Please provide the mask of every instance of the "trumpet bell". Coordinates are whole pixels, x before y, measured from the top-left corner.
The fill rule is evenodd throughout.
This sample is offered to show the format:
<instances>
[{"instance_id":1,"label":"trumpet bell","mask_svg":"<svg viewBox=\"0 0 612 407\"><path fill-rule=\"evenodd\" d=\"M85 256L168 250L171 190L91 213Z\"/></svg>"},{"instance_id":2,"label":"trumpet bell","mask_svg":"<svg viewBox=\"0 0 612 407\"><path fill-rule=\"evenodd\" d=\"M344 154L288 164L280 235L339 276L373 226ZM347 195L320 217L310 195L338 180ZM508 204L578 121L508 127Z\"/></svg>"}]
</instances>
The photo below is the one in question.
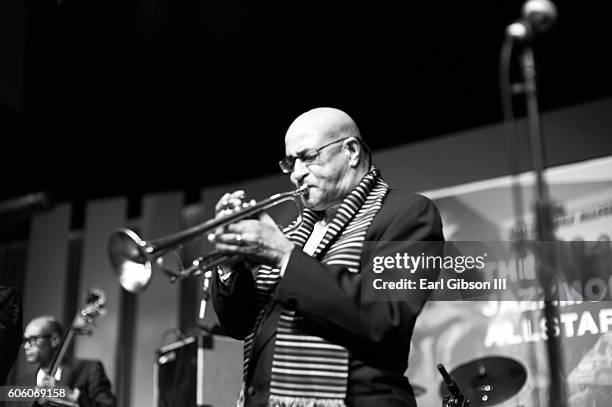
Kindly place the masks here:
<instances>
[{"instance_id":1,"label":"trumpet bell","mask_svg":"<svg viewBox=\"0 0 612 407\"><path fill-rule=\"evenodd\" d=\"M127 229L121 229L112 234L108 247L108 251L112 269L118 276L120 285L126 290L136 294L142 292L148 285L151 279L152 273L152 269L148 254L149 246L134 231Z\"/></svg>"},{"instance_id":2,"label":"trumpet bell","mask_svg":"<svg viewBox=\"0 0 612 407\"><path fill-rule=\"evenodd\" d=\"M274 195L263 201L245 206L223 217L213 219L179 232L150 241L144 241L132 230L123 228L118 230L111 235L108 246L108 253L113 271L118 275L119 282L124 289L135 294L142 292L150 282L152 275L152 261L158 262L163 255L218 228L258 214L283 202L291 200L297 206L297 198L306 192L308 185L303 185L299 189ZM203 257L192 267L177 273L170 270L163 271L171 277L172 281L201 272L228 261L232 260L235 256L227 256L217 252L213 252ZM298 218L291 227L296 228L301 222L301 217L298 212Z\"/></svg>"}]
</instances>

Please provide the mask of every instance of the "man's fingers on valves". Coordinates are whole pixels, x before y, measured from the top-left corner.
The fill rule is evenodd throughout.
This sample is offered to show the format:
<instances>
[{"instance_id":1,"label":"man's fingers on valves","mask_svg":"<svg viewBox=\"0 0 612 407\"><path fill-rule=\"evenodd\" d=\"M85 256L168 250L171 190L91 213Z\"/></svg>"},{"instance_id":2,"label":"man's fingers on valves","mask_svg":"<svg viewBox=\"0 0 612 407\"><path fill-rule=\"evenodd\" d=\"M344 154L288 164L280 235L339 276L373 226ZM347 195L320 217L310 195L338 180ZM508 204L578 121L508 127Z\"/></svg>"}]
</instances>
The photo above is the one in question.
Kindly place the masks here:
<instances>
[{"instance_id":1,"label":"man's fingers on valves","mask_svg":"<svg viewBox=\"0 0 612 407\"><path fill-rule=\"evenodd\" d=\"M245 197L245 193L242 189L231 193L225 193L219 200L215 206L215 211L218 213L222 211L230 211L235 210L241 206Z\"/></svg>"}]
</instances>

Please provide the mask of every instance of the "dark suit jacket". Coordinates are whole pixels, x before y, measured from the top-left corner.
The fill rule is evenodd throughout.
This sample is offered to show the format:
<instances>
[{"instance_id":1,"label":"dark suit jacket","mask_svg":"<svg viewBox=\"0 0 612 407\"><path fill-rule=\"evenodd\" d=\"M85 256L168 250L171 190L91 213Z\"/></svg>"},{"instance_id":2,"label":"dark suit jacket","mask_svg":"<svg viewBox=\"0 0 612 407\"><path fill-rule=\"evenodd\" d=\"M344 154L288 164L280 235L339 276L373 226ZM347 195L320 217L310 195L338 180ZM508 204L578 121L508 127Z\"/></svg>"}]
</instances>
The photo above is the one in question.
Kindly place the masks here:
<instances>
[{"instance_id":1,"label":"dark suit jacket","mask_svg":"<svg viewBox=\"0 0 612 407\"><path fill-rule=\"evenodd\" d=\"M341 266L327 266L296 248L291 256L283 277L276 288L271 309L264 317L253 343L253 351L246 384L246 406L267 406L275 334L278 318L283 307L295 308L321 328L316 334L349 349L349 375L346 404L350 407L383 406L416 406L413 391L404 375L407 368L410 340L416 319L429 294L423 290L417 291L409 301L363 301L361 287L369 272L363 266L371 263L373 256L385 255L384 251L366 249L362 252L362 272L358 275ZM411 241L443 241L441 220L437 209L429 199L419 195L391 190L369 228L366 237L366 242L404 241L409 248ZM213 302L222 326L230 336L242 340L249 332L257 315L253 277L247 270L237 270L225 286L217 277L213 286ZM442 245L438 244L426 250L425 255L442 255Z\"/></svg>"},{"instance_id":2,"label":"dark suit jacket","mask_svg":"<svg viewBox=\"0 0 612 407\"><path fill-rule=\"evenodd\" d=\"M56 383L59 385L66 386L72 389L77 388L80 390L79 404L83 407L115 407L116 403L115 397L111 391L110 382L100 361L90 360L73 359L65 361L61 366L62 372L61 380ZM15 384L34 386L36 382L37 371L20 380Z\"/></svg>"}]
</instances>

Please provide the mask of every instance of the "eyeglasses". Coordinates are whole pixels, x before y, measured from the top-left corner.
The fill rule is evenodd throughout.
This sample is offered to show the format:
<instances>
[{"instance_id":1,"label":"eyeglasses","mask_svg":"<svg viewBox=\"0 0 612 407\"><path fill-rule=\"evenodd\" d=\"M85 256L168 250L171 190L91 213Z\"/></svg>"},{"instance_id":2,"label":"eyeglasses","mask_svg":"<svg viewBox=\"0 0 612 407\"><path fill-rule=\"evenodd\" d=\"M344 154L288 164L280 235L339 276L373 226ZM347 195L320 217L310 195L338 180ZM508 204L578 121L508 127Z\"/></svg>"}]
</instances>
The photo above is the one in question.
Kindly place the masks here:
<instances>
[{"instance_id":1,"label":"eyeglasses","mask_svg":"<svg viewBox=\"0 0 612 407\"><path fill-rule=\"evenodd\" d=\"M336 140L318 148L312 148L304 150L300 152L295 156L287 156L279 161L279 165L283 173L289 173L293 171L295 165L295 161L298 159L305 165L309 165L314 163L318 158L320 154L320 151L332 145L341 142L353 136L351 136Z\"/></svg>"},{"instance_id":2,"label":"eyeglasses","mask_svg":"<svg viewBox=\"0 0 612 407\"><path fill-rule=\"evenodd\" d=\"M41 340L45 338L49 338L53 335L33 335L31 336L22 338L22 343L25 347L26 342L30 346L37 346L41 344Z\"/></svg>"}]
</instances>

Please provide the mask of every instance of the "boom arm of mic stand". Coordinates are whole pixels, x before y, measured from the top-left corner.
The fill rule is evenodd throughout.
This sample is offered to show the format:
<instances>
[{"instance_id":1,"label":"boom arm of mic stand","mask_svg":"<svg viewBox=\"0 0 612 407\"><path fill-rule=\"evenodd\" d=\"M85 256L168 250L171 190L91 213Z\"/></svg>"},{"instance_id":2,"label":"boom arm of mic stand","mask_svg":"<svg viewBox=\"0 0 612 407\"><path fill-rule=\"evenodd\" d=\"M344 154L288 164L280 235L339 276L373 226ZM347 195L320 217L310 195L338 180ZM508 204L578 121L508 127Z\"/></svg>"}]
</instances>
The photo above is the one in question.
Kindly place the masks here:
<instances>
[{"instance_id":1,"label":"boom arm of mic stand","mask_svg":"<svg viewBox=\"0 0 612 407\"><path fill-rule=\"evenodd\" d=\"M520 57L520 63L524 81L524 91L526 102L528 126L529 137L531 148L531 159L536 178L537 193L538 201L544 200L548 201L548 193L542 174L545 164L545 155L542 137L541 125L538 108L535 61L531 47L525 45L522 50Z\"/></svg>"}]
</instances>

